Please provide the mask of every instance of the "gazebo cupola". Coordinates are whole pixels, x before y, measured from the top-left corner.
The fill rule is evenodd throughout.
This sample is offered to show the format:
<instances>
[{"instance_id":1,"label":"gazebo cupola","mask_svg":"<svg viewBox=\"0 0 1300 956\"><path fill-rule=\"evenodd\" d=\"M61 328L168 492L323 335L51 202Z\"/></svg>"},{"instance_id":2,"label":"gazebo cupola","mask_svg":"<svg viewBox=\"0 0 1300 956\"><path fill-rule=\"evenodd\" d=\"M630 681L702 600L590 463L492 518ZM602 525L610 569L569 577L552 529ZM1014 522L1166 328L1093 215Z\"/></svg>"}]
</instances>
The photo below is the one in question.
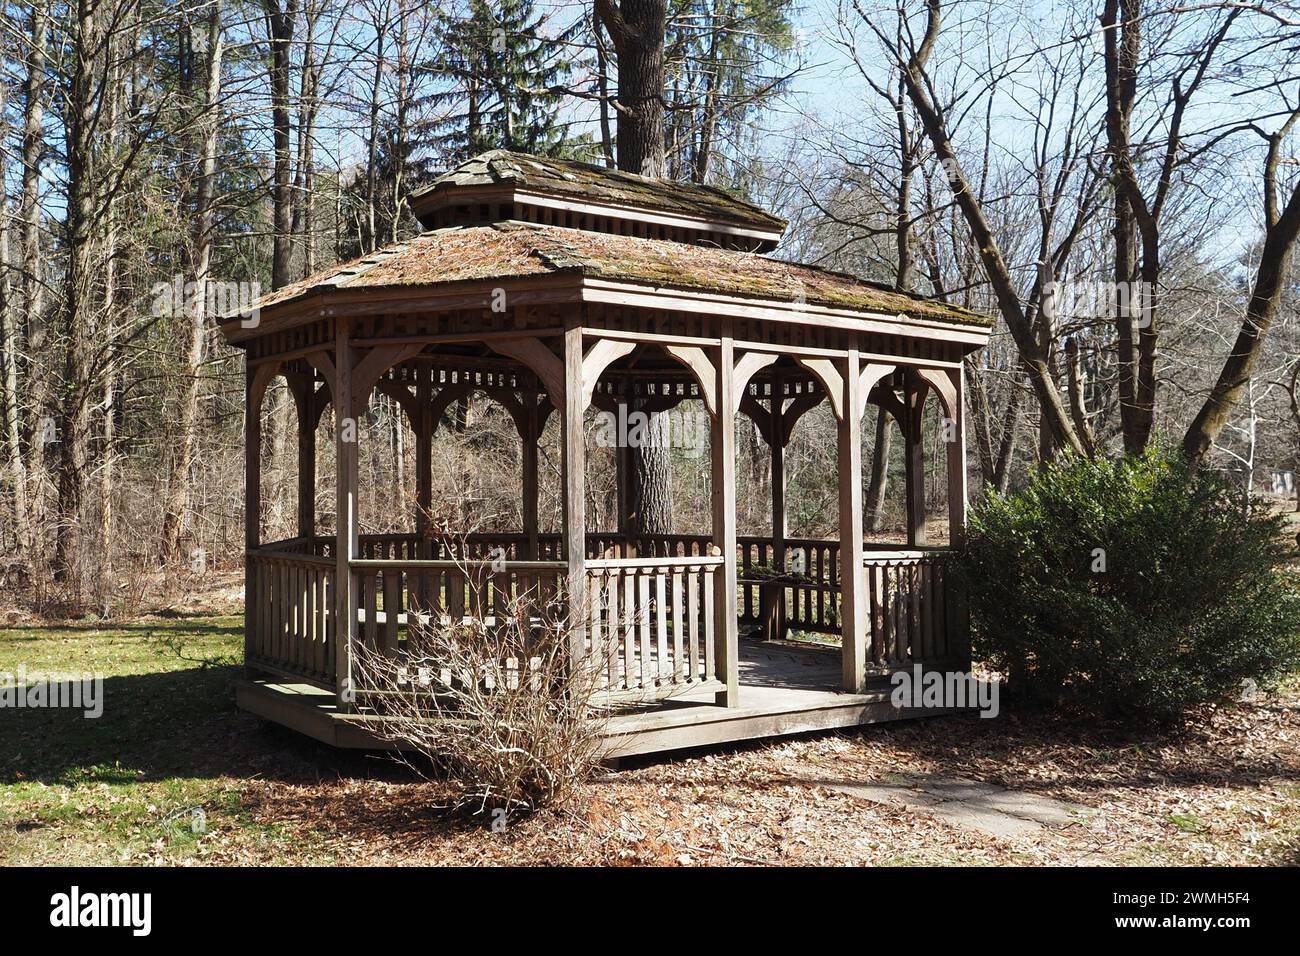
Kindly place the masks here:
<instances>
[{"instance_id":1,"label":"gazebo cupola","mask_svg":"<svg viewBox=\"0 0 1300 956\"><path fill-rule=\"evenodd\" d=\"M493 622L558 594L566 604L568 649L576 665L598 663L603 702L644 708L611 727L628 754L899 717L878 683L900 668L962 664L970 653L960 598L945 574L947 545L961 540L967 498L962 360L987 342L991 321L976 312L822 269L770 257L785 221L716 189L647 179L589 164L495 151L473 158L410 197L425 232L275 291L260 301L255 316L232 317L221 326L228 341L246 352L246 659L250 679L239 690L240 705L335 743L364 743L365 735L343 717L365 706L353 662L358 646L401 660L422 629L470 616ZM619 499L615 527L593 527L588 517L587 446L594 416L634 403L642 410L668 412L687 401L708 418L709 527L646 534L625 505L632 451L618 447ZM447 534L433 528L432 447L449 407L473 392L505 407L520 436L520 528ZM791 538L786 521L785 450L802 415L821 405L834 417L839 494L838 532L818 538ZM358 516L358 420L377 391L400 406L414 447L413 507L397 502L382 516ZM295 398L299 420L297 534L279 542L261 540L261 405L268 384L279 376ZM863 415L870 402L898 425L906 468L906 540L869 542L863 528ZM744 535L737 530L736 419L749 418L770 452L771 528ZM335 490L333 520L316 513L316 427L328 410L334 426ZM936 548L927 527L927 448L946 470L947 543ZM539 522L539 458L548 435L560 465L558 528ZM783 641L789 629L826 636L839 646L789 648ZM363 517L402 530L362 535ZM943 428L922 428L927 403L942 416Z\"/></svg>"},{"instance_id":2,"label":"gazebo cupola","mask_svg":"<svg viewBox=\"0 0 1300 956\"><path fill-rule=\"evenodd\" d=\"M411 209L426 229L510 220L754 252L768 252L776 248L786 225L785 221L713 187L676 183L666 190L662 184L631 173L579 163L496 150L476 156L411 195Z\"/></svg>"}]
</instances>

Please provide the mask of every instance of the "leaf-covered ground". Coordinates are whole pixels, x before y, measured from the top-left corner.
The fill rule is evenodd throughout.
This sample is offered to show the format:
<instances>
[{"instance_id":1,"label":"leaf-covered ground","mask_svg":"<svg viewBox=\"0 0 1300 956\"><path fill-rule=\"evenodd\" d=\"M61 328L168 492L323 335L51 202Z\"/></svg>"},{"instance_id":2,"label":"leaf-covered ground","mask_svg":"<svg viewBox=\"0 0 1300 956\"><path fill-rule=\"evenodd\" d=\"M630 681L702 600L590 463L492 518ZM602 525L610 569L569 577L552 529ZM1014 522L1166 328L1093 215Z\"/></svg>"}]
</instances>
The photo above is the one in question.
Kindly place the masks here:
<instances>
[{"instance_id":1,"label":"leaf-covered ground","mask_svg":"<svg viewBox=\"0 0 1300 956\"><path fill-rule=\"evenodd\" d=\"M1205 713L1180 734L1137 736L1038 714L925 720L693 755L603 773L566 809L511 822L500 833L481 820L444 810L449 789L385 758L334 752L236 711L232 702L242 630L239 617L196 611L124 624L24 627L0 631L0 670L100 671L106 675L104 715L91 721L65 711L0 709L0 863L667 864L1211 864L1300 863L1300 682L1275 695ZM871 804L831 789L836 783L891 779L915 772L975 778L1095 808L1088 821L1028 838L1001 838L954 827L918 811Z\"/></svg>"}]
</instances>

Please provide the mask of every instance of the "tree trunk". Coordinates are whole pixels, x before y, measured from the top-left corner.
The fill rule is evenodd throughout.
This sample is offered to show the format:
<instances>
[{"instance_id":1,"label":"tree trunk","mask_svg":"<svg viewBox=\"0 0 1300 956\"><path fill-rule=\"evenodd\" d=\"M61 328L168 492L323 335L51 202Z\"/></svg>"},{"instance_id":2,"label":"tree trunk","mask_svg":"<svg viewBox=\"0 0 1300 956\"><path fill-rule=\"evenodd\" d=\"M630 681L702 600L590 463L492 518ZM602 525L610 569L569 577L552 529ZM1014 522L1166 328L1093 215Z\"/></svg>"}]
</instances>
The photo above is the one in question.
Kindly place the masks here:
<instances>
[{"instance_id":1,"label":"tree trunk","mask_svg":"<svg viewBox=\"0 0 1300 956\"><path fill-rule=\"evenodd\" d=\"M106 609L112 593L114 526L113 494L115 481L116 449L115 411L117 363L111 356L104 364L99 398L100 434L100 459L97 471L98 523L96 538L98 546L92 580L96 600ZM96 336L99 341L113 342L117 334L118 287L120 278L118 255L122 244L119 219L115 208L110 207L105 214L107 229L101 258L103 279L103 322ZM109 81L105 93L109 161L116 161L122 130L121 124L125 111L125 91L127 87L122 68L115 55L115 46L111 40L108 44ZM133 42L132 34L127 32L124 38L126 43Z\"/></svg>"},{"instance_id":2,"label":"tree trunk","mask_svg":"<svg viewBox=\"0 0 1300 956\"><path fill-rule=\"evenodd\" d=\"M291 170L291 118L289 106L292 58L292 45L298 0L283 0L283 8L279 7L280 0L267 0L268 33L271 43L270 84L274 150L272 204L273 236L272 267L272 292L292 281L290 273L293 243L293 215L294 199Z\"/></svg>"},{"instance_id":3,"label":"tree trunk","mask_svg":"<svg viewBox=\"0 0 1300 956\"><path fill-rule=\"evenodd\" d=\"M15 295L14 272L11 261L11 216L7 196L0 199L0 361L3 377L0 383L0 399L3 403L4 420L3 435L6 469L10 482L10 498L15 549L21 562L26 563L30 556L30 542L27 533L28 516L27 485L20 438L20 412L18 388L18 364L20 360L20 344L15 319ZM7 155L0 150L0 182L6 182L8 169ZM5 104L5 89L0 86L0 116ZM0 129L7 135L8 123L1 123Z\"/></svg>"},{"instance_id":4,"label":"tree trunk","mask_svg":"<svg viewBox=\"0 0 1300 956\"><path fill-rule=\"evenodd\" d=\"M596 8L615 47L617 58L618 95L617 160L619 169L656 179L663 177L665 156L664 121L664 50L667 4L665 0L596 0Z\"/></svg>"},{"instance_id":5,"label":"tree trunk","mask_svg":"<svg viewBox=\"0 0 1300 956\"><path fill-rule=\"evenodd\" d=\"M1017 384L1011 392L1005 412L999 450L994 466L992 485L998 494L1006 494L1010 486L1011 468L1014 457L1019 421L1020 408L1025 394L1022 388Z\"/></svg>"},{"instance_id":6,"label":"tree trunk","mask_svg":"<svg viewBox=\"0 0 1300 956\"><path fill-rule=\"evenodd\" d=\"M67 212L65 230L67 258L62 309L63 361L60 380L58 502L54 563L55 578L69 586L68 598L75 607L85 593L83 577L84 509L90 436L90 397L93 389L90 344L92 337L94 269L92 263L92 225L95 212L94 138L96 125L96 90L103 68L97 9L92 0L79 0L75 9L76 24L71 53L71 73L66 105Z\"/></svg>"},{"instance_id":7,"label":"tree trunk","mask_svg":"<svg viewBox=\"0 0 1300 956\"><path fill-rule=\"evenodd\" d=\"M22 313L25 318L29 358L42 355L48 338L48 319L44 314L44 288L41 241L40 174L46 150L44 124L46 54L49 23L47 0L35 0L31 8L30 29L24 90L24 112L22 142L22 180L20 201ZM46 439L49 433L45 419L52 402L49 375L33 374L30 378L29 407L33 418L29 425L30 441L28 473L31 478L32 500L38 514L42 512L38 477L44 465Z\"/></svg>"},{"instance_id":8,"label":"tree trunk","mask_svg":"<svg viewBox=\"0 0 1300 956\"><path fill-rule=\"evenodd\" d=\"M1117 290L1132 288L1137 277L1136 228L1134 212L1120 171L1129 149L1131 115L1136 95L1137 62L1140 50L1140 23L1129 16L1129 2L1123 2L1125 18L1120 20L1121 0L1106 0L1101 19L1104 41L1107 100L1106 123L1114 192L1114 252L1113 279ZM1144 423L1137 398L1137 364L1135 356L1132 296L1117 294L1115 298L1115 324L1117 337L1118 383L1122 435L1126 453L1135 454L1144 449L1149 433L1149 419Z\"/></svg>"},{"instance_id":9,"label":"tree trunk","mask_svg":"<svg viewBox=\"0 0 1300 956\"><path fill-rule=\"evenodd\" d=\"M993 484L994 464L994 455L992 443L992 415L987 392L980 370L974 356L968 356L965 362L971 409L971 421L973 426L977 456L979 461L981 476L985 485Z\"/></svg>"},{"instance_id":10,"label":"tree trunk","mask_svg":"<svg viewBox=\"0 0 1300 956\"><path fill-rule=\"evenodd\" d=\"M664 173L664 50L667 0L606 0L597 0L596 8L617 52L618 88L617 164L620 170L659 179ZM629 483L626 508L634 518L633 530L641 535L671 534L672 496L670 450L649 440L633 448L633 465L628 470ZM653 435L666 434L668 430L660 428L661 412L648 415L647 431ZM629 414L637 410L637 403L629 401Z\"/></svg>"},{"instance_id":11,"label":"tree trunk","mask_svg":"<svg viewBox=\"0 0 1300 956\"><path fill-rule=\"evenodd\" d=\"M1292 364L1288 386L1288 398L1292 420L1296 431L1296 444L1293 453L1293 461L1300 467L1300 358ZM1300 475L1296 475L1295 484L1295 512L1300 514ZM1300 535L1296 541L1300 545Z\"/></svg>"},{"instance_id":12,"label":"tree trunk","mask_svg":"<svg viewBox=\"0 0 1300 956\"><path fill-rule=\"evenodd\" d=\"M396 98L393 143L393 179L391 195L392 202L389 241L396 244L401 237L402 222L408 188L405 177L408 153L408 126L411 103L412 73L411 46L408 30L408 13L407 0L399 0L397 31L397 54L396 67L398 88Z\"/></svg>"},{"instance_id":13,"label":"tree trunk","mask_svg":"<svg viewBox=\"0 0 1300 956\"><path fill-rule=\"evenodd\" d=\"M1194 465L1199 465L1224 427L1252 377L1261 349L1278 309L1288 278L1291 257L1300 233L1300 184L1296 185L1283 212L1278 216L1275 209L1276 173L1282 139L1296 119L1294 114L1291 121L1272 137L1265 185L1267 231L1246 315L1234 345L1209 396L1186 433L1183 442L1184 453Z\"/></svg>"},{"instance_id":14,"label":"tree trunk","mask_svg":"<svg viewBox=\"0 0 1300 956\"><path fill-rule=\"evenodd\" d=\"M592 23L595 46L598 87L600 99L599 110L599 118L602 152L606 166L612 168L616 166L612 128L610 117L610 102L607 47L600 20L597 16Z\"/></svg>"},{"instance_id":15,"label":"tree trunk","mask_svg":"<svg viewBox=\"0 0 1300 956\"><path fill-rule=\"evenodd\" d=\"M1083 370L1077 337L1071 335L1066 344L1067 366L1067 379L1071 413L1075 426L1088 454L1093 455L1095 448L1095 441L1089 420L1085 393L1086 385L1086 376Z\"/></svg>"},{"instance_id":16,"label":"tree trunk","mask_svg":"<svg viewBox=\"0 0 1300 956\"><path fill-rule=\"evenodd\" d=\"M297 137L297 158L295 179L292 234L301 242L303 250L302 276L305 278L315 273L314 176L313 158L317 116L319 108L318 97L323 64L316 59L316 29L320 16L320 7L308 4L304 10L305 30L299 91Z\"/></svg>"},{"instance_id":17,"label":"tree trunk","mask_svg":"<svg viewBox=\"0 0 1300 956\"><path fill-rule=\"evenodd\" d=\"M911 204L912 182L916 166L908 115L903 103L906 93L904 81L900 74L898 96L895 106L900 168L896 194L895 221L894 225L897 262L894 288L905 292L910 291L913 281L914 258L912 249Z\"/></svg>"},{"instance_id":18,"label":"tree trunk","mask_svg":"<svg viewBox=\"0 0 1300 956\"><path fill-rule=\"evenodd\" d=\"M867 531L876 532L883 530L884 507L887 488L888 469L892 440L892 430L889 426L889 414L882 409L877 409L875 436L871 469L864 511L864 524Z\"/></svg>"},{"instance_id":19,"label":"tree trunk","mask_svg":"<svg viewBox=\"0 0 1300 956\"><path fill-rule=\"evenodd\" d=\"M378 187L378 153L380 102L385 64L384 54L388 24L386 20L379 21L374 22L376 52L370 93L368 149L366 173L366 211L364 252L374 251L378 244L378 219L377 215Z\"/></svg>"},{"instance_id":20,"label":"tree trunk","mask_svg":"<svg viewBox=\"0 0 1300 956\"><path fill-rule=\"evenodd\" d=\"M692 181L703 185L707 180L715 146L714 142L719 116L718 101L720 96L719 87L722 81L721 51L724 33L730 26L733 19L733 4L725 3L725 9L714 14L705 69L705 90L701 121L692 169Z\"/></svg>"},{"instance_id":21,"label":"tree trunk","mask_svg":"<svg viewBox=\"0 0 1300 956\"><path fill-rule=\"evenodd\" d=\"M219 127L219 106L222 54L221 1L214 1L208 20L208 59L199 149L200 175L195 204L196 225L194 234L193 281L196 294L194 303L185 303L186 344L183 392L178 403L177 443L167 484L168 491L161 532L161 551L164 562L171 562L177 559L189 499L190 477L197 438L197 423L200 392L200 370L203 362L205 333L209 319L206 309L215 227L216 152Z\"/></svg>"},{"instance_id":22,"label":"tree trunk","mask_svg":"<svg viewBox=\"0 0 1300 956\"><path fill-rule=\"evenodd\" d=\"M629 477L631 485L629 491L630 533L634 536L656 536L672 534L673 498L671 476L671 458L668 450L652 438L645 443L634 447ZM652 435L661 434L654 429L659 415L650 415L646 429ZM638 410L638 403L632 402L629 409L629 415Z\"/></svg>"}]
</instances>

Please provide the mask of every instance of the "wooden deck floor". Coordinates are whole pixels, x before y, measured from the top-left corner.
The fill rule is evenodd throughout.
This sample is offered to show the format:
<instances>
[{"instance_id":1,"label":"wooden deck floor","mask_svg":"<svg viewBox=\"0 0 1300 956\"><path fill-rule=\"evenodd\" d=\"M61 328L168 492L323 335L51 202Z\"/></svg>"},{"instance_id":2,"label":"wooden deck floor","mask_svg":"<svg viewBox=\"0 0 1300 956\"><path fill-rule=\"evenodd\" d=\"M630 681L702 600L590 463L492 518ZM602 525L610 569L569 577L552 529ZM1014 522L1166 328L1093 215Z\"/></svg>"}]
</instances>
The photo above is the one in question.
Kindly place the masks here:
<instances>
[{"instance_id":1,"label":"wooden deck floor","mask_svg":"<svg viewBox=\"0 0 1300 956\"><path fill-rule=\"evenodd\" d=\"M840 666L838 649L740 640L740 707L726 708L715 705L712 693L686 695L630 709L611 718L608 727L609 758L668 752L682 749L941 714L949 711L900 709L891 704L888 683L882 678L861 695L839 692ZM390 750L366 725L380 718L340 714L332 693L309 685L250 679L237 682L236 696L238 707L337 747Z\"/></svg>"}]
</instances>

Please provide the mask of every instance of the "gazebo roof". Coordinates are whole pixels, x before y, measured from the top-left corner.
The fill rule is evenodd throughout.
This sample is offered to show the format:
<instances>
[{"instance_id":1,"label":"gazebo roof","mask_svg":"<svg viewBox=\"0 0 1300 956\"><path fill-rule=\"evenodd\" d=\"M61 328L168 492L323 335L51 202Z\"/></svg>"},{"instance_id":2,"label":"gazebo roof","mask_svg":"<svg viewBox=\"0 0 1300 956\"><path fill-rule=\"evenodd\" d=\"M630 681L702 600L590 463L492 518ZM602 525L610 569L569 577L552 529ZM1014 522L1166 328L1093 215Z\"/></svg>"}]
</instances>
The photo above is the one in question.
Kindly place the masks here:
<instances>
[{"instance_id":1,"label":"gazebo roof","mask_svg":"<svg viewBox=\"0 0 1300 956\"><path fill-rule=\"evenodd\" d=\"M455 227L431 231L282 288L259 301L260 309L278 308L313 295L348 290L411 289L534 277L565 276L629 283L654 289L712 293L784 303L802 303L889 317L904 324L911 320L987 327L992 323L988 316L928 298L901 293L845 274L771 258L765 255L662 240L516 222L504 222L481 226Z\"/></svg>"},{"instance_id":2,"label":"gazebo roof","mask_svg":"<svg viewBox=\"0 0 1300 956\"><path fill-rule=\"evenodd\" d=\"M229 342L242 342L332 316L376 314L434 315L490 303L497 290L509 287L512 305L575 303L615 304L670 312L786 322L957 343L968 349L984 344L992 321L988 316L934 299L905 293L849 275L769 257L784 228L784 220L721 191L697 185L656 181L583 163L492 151L469 160L412 197L413 207L432 228L418 236L316 274L263 297L255 306L266 324L227 319L222 325Z\"/></svg>"},{"instance_id":3,"label":"gazebo roof","mask_svg":"<svg viewBox=\"0 0 1300 956\"><path fill-rule=\"evenodd\" d=\"M413 212L428 227L437 224L432 214L438 207L467 195L481 195L490 190L507 192L511 198L545 198L613 210L670 213L696 220L750 228L778 239L787 221L722 190L690 183L659 181L618 170L577 161L530 155L495 149L473 157L410 195Z\"/></svg>"}]
</instances>

